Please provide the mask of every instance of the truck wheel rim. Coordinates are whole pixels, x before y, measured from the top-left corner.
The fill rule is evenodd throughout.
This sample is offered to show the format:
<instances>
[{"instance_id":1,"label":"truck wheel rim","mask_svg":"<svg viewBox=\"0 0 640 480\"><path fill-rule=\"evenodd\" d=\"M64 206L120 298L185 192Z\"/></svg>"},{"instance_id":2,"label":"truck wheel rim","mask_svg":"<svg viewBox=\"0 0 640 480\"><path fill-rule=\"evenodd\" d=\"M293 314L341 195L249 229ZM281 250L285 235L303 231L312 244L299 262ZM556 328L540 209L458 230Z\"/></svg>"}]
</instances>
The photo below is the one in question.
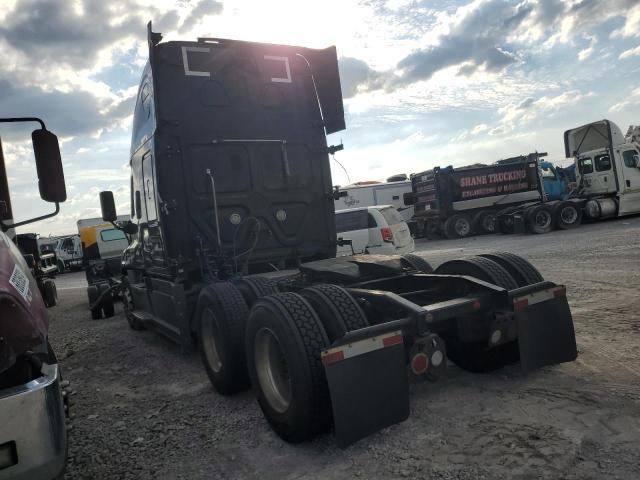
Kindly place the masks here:
<instances>
[{"instance_id":1,"label":"truck wheel rim","mask_svg":"<svg viewBox=\"0 0 640 480\"><path fill-rule=\"evenodd\" d=\"M219 350L216 341L216 332L217 328L216 323L216 317L210 308L204 309L201 328L202 342L205 357L209 366L215 373L219 373L222 368L222 363L219 354Z\"/></svg>"},{"instance_id":2,"label":"truck wheel rim","mask_svg":"<svg viewBox=\"0 0 640 480\"><path fill-rule=\"evenodd\" d=\"M482 227L485 231L490 232L491 232L495 231L496 221L496 217L493 215L486 215L483 219L482 223Z\"/></svg>"},{"instance_id":3,"label":"truck wheel rim","mask_svg":"<svg viewBox=\"0 0 640 480\"><path fill-rule=\"evenodd\" d=\"M547 228L551 223L551 216L548 212L544 211L540 211L536 213L535 218L535 224L539 227L543 228Z\"/></svg>"},{"instance_id":4,"label":"truck wheel rim","mask_svg":"<svg viewBox=\"0 0 640 480\"><path fill-rule=\"evenodd\" d=\"M561 217L562 221L566 224L572 224L576 222L578 215L576 209L573 207L564 207L561 212Z\"/></svg>"},{"instance_id":5,"label":"truck wheel rim","mask_svg":"<svg viewBox=\"0 0 640 480\"><path fill-rule=\"evenodd\" d=\"M464 219L458 219L455 224L455 229L456 233L460 236L466 236L469 234L470 230L470 224Z\"/></svg>"},{"instance_id":6,"label":"truck wheel rim","mask_svg":"<svg viewBox=\"0 0 640 480\"><path fill-rule=\"evenodd\" d=\"M267 401L273 409L279 413L285 412L289 407L291 400L291 383L288 367L279 341L274 332L268 328L264 327L257 332L254 343L255 347L255 363L258 380L262 391Z\"/></svg>"}]
</instances>

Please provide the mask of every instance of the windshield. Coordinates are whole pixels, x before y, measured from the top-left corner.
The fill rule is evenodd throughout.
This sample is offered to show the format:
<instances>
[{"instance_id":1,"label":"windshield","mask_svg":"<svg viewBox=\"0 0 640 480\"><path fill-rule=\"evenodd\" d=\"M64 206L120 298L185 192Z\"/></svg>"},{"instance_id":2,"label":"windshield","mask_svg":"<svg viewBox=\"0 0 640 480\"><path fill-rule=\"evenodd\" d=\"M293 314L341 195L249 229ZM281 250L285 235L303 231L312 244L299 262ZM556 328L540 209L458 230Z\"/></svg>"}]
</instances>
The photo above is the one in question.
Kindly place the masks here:
<instances>
[{"instance_id":1,"label":"windshield","mask_svg":"<svg viewBox=\"0 0 640 480\"><path fill-rule=\"evenodd\" d=\"M123 231L116 229L107 229L109 230L104 230L100 232L100 236L103 241L127 240Z\"/></svg>"}]
</instances>

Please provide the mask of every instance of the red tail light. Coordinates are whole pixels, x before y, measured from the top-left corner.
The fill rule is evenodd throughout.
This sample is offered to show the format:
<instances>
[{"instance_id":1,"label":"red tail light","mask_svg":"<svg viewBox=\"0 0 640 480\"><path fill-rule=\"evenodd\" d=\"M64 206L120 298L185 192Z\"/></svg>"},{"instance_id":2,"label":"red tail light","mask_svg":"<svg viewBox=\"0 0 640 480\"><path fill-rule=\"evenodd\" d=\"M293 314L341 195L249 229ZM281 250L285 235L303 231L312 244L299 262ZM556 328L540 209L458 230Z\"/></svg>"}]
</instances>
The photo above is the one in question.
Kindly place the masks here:
<instances>
[{"instance_id":1,"label":"red tail light","mask_svg":"<svg viewBox=\"0 0 640 480\"><path fill-rule=\"evenodd\" d=\"M382 228L381 229L381 233L383 241L388 242L393 242L394 239L392 229L388 227L384 227Z\"/></svg>"}]
</instances>

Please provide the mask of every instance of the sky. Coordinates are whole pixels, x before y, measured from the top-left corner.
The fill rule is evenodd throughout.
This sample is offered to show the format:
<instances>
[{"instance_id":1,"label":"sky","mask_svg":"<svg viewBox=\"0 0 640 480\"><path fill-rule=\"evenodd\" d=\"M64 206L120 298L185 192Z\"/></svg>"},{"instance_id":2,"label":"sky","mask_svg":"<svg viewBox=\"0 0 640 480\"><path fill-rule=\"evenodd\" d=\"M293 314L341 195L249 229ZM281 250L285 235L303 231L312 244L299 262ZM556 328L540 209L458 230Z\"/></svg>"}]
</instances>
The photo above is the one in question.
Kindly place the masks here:
<instances>
[{"instance_id":1,"label":"sky","mask_svg":"<svg viewBox=\"0 0 640 480\"><path fill-rule=\"evenodd\" d=\"M74 233L77 219L100 216L98 192L113 189L120 214L130 211L128 169L132 114L140 76L147 58L146 23L152 19L154 31L163 33L165 41L215 37L289 44L318 48L335 45L338 52L347 129L329 136L329 144L343 143L346 148L335 156L345 170L332 160L333 184L340 185L366 180L382 180L394 174L418 172L437 166L489 163L499 159L535 151L549 152L549 158L564 164L563 131L605 117L625 128L640 121L640 0L322 0L218 0L0 0L0 116L39 116L60 139L68 196L58 216L23 228L44 235ZM30 140L32 126L0 127L16 221L50 212L53 207L39 199Z\"/></svg>"}]
</instances>

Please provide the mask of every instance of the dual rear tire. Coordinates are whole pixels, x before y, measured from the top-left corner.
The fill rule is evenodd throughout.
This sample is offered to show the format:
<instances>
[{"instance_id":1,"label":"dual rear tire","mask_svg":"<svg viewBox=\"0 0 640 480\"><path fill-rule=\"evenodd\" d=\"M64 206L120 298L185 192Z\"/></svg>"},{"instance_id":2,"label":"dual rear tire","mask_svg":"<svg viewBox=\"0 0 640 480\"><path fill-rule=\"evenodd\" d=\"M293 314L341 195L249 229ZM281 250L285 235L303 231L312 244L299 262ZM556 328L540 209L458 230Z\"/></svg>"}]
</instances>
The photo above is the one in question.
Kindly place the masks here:
<instances>
[{"instance_id":1,"label":"dual rear tire","mask_svg":"<svg viewBox=\"0 0 640 480\"><path fill-rule=\"evenodd\" d=\"M445 236L450 239L463 238L476 234L489 234L497 232L497 217L495 212L490 210L480 210L472 216L464 213L455 214L447 219L443 226Z\"/></svg>"},{"instance_id":2,"label":"dual rear tire","mask_svg":"<svg viewBox=\"0 0 640 480\"><path fill-rule=\"evenodd\" d=\"M200 351L208 375L217 391L223 394L230 394L243 390L250 384L267 421L280 437L291 443L298 443L312 438L330 428L332 413L328 386L320 353L348 332L369 326L367 318L357 301L340 286L320 284L294 292L276 293L254 297L255 289L250 285L246 288L228 283L212 284L201 292L197 312ZM511 290L543 278L526 260L511 254L495 253L463 260L447 262L436 269L436 273L469 275ZM489 349L486 342L460 342L455 335L447 339L447 350L452 360L461 367L471 371L489 371L517 361L519 357L517 341ZM247 297L254 301L249 310Z\"/></svg>"},{"instance_id":3,"label":"dual rear tire","mask_svg":"<svg viewBox=\"0 0 640 480\"><path fill-rule=\"evenodd\" d=\"M513 254L502 252L497 252L470 258L446 262L438 267L434 273L441 274L451 274L471 276L509 290L514 289L543 281L542 275L525 259ZM469 371L478 373L489 372L519 361L519 352L517 339L489 349L487 339L476 341L462 341L462 333L458 330L449 334L446 339L448 356L459 367ZM459 322L458 329L462 327Z\"/></svg>"},{"instance_id":4,"label":"dual rear tire","mask_svg":"<svg viewBox=\"0 0 640 480\"><path fill-rule=\"evenodd\" d=\"M225 282L209 286L201 292L196 311L198 326L198 341L204 366L215 389L222 394L229 395L245 389L251 384L259 404L267 420L275 432L286 441L296 443L307 440L328 429L331 424L331 409L327 382L319 353L347 332L368 326L367 318L354 298L339 286L321 284L301 290L300 293L274 293L254 298L255 291L251 285L238 286ZM250 312L247 304L247 296L254 300Z\"/></svg>"},{"instance_id":5,"label":"dual rear tire","mask_svg":"<svg viewBox=\"0 0 640 480\"><path fill-rule=\"evenodd\" d=\"M524 211L525 222L528 230L532 233L539 234L549 233L554 228L566 230L578 227L582 222L582 208L577 203L570 201L560 201L551 206L545 204L535 205L528 208Z\"/></svg>"}]
</instances>

